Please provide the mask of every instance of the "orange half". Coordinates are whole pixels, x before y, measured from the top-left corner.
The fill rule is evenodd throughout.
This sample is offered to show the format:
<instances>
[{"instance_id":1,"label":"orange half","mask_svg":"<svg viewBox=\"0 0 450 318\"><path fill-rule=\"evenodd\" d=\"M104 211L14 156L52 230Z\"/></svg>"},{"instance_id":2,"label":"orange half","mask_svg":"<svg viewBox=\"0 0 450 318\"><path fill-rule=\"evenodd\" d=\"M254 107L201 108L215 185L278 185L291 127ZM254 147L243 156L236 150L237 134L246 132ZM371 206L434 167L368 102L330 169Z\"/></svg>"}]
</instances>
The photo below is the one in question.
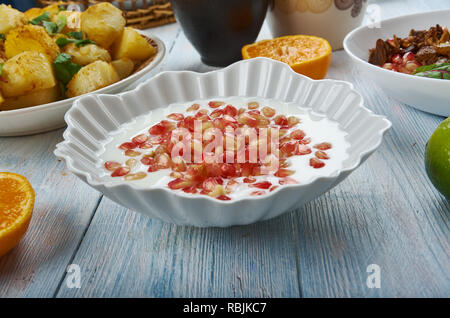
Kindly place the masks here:
<instances>
[{"instance_id":1,"label":"orange half","mask_svg":"<svg viewBox=\"0 0 450 318\"><path fill-rule=\"evenodd\" d=\"M0 172L0 257L4 255L20 242L28 227L31 217L35 199L35 194L31 185L25 177L14 173L6 172Z\"/></svg>"},{"instance_id":2,"label":"orange half","mask_svg":"<svg viewBox=\"0 0 450 318\"><path fill-rule=\"evenodd\" d=\"M327 74L331 61L331 45L324 39L319 37L307 35L294 35L290 36L285 36L269 40L265 40L246 45L242 49L242 53L243 59L247 59L257 57L266 57L286 63L296 72L307 76L313 79L323 79Z\"/></svg>"}]
</instances>

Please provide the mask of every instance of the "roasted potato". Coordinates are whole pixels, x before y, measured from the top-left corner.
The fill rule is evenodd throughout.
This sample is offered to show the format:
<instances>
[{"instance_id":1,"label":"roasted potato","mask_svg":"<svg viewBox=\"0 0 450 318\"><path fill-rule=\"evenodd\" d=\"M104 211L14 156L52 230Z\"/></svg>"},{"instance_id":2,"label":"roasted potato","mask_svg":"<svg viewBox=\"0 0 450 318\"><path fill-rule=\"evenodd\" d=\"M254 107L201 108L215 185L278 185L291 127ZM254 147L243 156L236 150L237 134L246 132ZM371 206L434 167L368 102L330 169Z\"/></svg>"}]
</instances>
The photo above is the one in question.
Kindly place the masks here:
<instances>
[{"instance_id":1,"label":"roasted potato","mask_svg":"<svg viewBox=\"0 0 450 318\"><path fill-rule=\"evenodd\" d=\"M121 79L123 79L127 77L133 72L134 68L134 63L131 59L127 58L123 58L121 59L112 61L111 64L114 68Z\"/></svg>"},{"instance_id":2,"label":"roasted potato","mask_svg":"<svg viewBox=\"0 0 450 318\"><path fill-rule=\"evenodd\" d=\"M0 111L1 109L1 105L3 104L4 100L3 96L2 95L1 90L0 93Z\"/></svg>"},{"instance_id":3,"label":"roasted potato","mask_svg":"<svg viewBox=\"0 0 450 318\"><path fill-rule=\"evenodd\" d=\"M81 14L81 29L88 39L90 39L94 41L104 48L109 48L116 39L122 34L126 21L122 15L122 11L111 4L106 2L102 2L89 8Z\"/></svg>"},{"instance_id":4,"label":"roasted potato","mask_svg":"<svg viewBox=\"0 0 450 318\"><path fill-rule=\"evenodd\" d=\"M24 12L25 15L28 20L32 20L46 12L48 12L50 16L50 18L52 18L60 13L60 11L59 6L65 3L63 2L59 2L48 6L47 6L43 8L32 8Z\"/></svg>"},{"instance_id":5,"label":"roasted potato","mask_svg":"<svg viewBox=\"0 0 450 318\"><path fill-rule=\"evenodd\" d=\"M33 91L54 87L56 85L56 81L53 72L52 66L44 54L37 52L29 51L25 51L9 59L3 64L2 71L2 78L6 81L0 81L0 89L5 98L10 97L25 95Z\"/></svg>"},{"instance_id":6,"label":"roasted potato","mask_svg":"<svg viewBox=\"0 0 450 318\"><path fill-rule=\"evenodd\" d=\"M29 21L34 19L39 16L43 14L42 8L30 8L30 9L24 12L24 16L25 15L27 20Z\"/></svg>"},{"instance_id":7,"label":"roasted potato","mask_svg":"<svg viewBox=\"0 0 450 318\"><path fill-rule=\"evenodd\" d=\"M127 58L135 60L143 60L153 56L156 52L155 48L142 36L134 29L130 27L126 27L123 32L121 37L114 43L113 51L113 55L114 59Z\"/></svg>"},{"instance_id":8,"label":"roasted potato","mask_svg":"<svg viewBox=\"0 0 450 318\"><path fill-rule=\"evenodd\" d=\"M54 86L54 87L38 90L32 92L26 95L17 96L13 97L6 98L2 104L0 102L0 110L10 110L39 105L48 103L56 101L60 99L60 89L58 86Z\"/></svg>"},{"instance_id":9,"label":"roasted potato","mask_svg":"<svg viewBox=\"0 0 450 318\"><path fill-rule=\"evenodd\" d=\"M66 96L71 97L77 96L94 91L114 83L120 80L119 76L111 64L103 61L96 61L81 68L75 75L67 85Z\"/></svg>"},{"instance_id":10,"label":"roasted potato","mask_svg":"<svg viewBox=\"0 0 450 318\"><path fill-rule=\"evenodd\" d=\"M77 32L81 30L81 12L77 11L62 11L56 15L54 15L51 19L53 22L58 23L60 16L63 15L66 17L66 25L63 30L62 32L66 33L71 32Z\"/></svg>"},{"instance_id":11,"label":"roasted potato","mask_svg":"<svg viewBox=\"0 0 450 318\"><path fill-rule=\"evenodd\" d=\"M9 31L25 24L28 22L26 16L21 12L13 8L9 5L1 4L0 7L0 34L4 34L6 35Z\"/></svg>"},{"instance_id":12,"label":"roasted potato","mask_svg":"<svg viewBox=\"0 0 450 318\"><path fill-rule=\"evenodd\" d=\"M6 37L5 46L5 52L8 59L13 57L25 51L30 51L39 52L45 54L51 63L56 58L60 51L59 47L46 31L45 29L39 26L28 24L30 25L25 25L10 31Z\"/></svg>"},{"instance_id":13,"label":"roasted potato","mask_svg":"<svg viewBox=\"0 0 450 318\"><path fill-rule=\"evenodd\" d=\"M63 52L70 54L72 57L72 62L82 65L87 65L98 60L109 62L111 61L111 56L107 50L97 45L93 44L89 44L81 47L77 47L74 43L66 45Z\"/></svg>"}]
</instances>

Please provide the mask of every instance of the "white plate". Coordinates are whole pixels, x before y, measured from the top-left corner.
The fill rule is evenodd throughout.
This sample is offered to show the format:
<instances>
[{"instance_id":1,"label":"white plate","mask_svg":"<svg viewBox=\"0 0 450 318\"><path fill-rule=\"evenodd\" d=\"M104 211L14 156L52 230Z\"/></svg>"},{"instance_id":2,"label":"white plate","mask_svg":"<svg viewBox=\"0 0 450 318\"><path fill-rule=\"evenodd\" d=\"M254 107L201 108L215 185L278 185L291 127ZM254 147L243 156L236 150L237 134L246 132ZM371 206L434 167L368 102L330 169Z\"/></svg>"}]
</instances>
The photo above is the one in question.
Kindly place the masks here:
<instances>
[{"instance_id":1,"label":"white plate","mask_svg":"<svg viewBox=\"0 0 450 318\"><path fill-rule=\"evenodd\" d=\"M380 38L384 40L390 38L395 34L399 37L406 37L411 29L420 30L424 29L428 30L432 26L437 24L450 27L450 10L435 11L409 15L381 21L381 28L370 28L366 26L359 27L348 34L344 41L344 49L354 61L360 71L361 76L365 76L371 79L386 91L387 94L404 103L423 111L443 116L450 116L450 80L444 80L425 78L396 72L387 70L375 65L368 63L369 49L375 48L376 40Z\"/></svg>"},{"instance_id":2,"label":"white plate","mask_svg":"<svg viewBox=\"0 0 450 318\"><path fill-rule=\"evenodd\" d=\"M56 146L55 155L66 162L68 169L87 183L114 201L128 208L167 222L200 226L227 226L250 223L271 218L308 202L335 186L343 180L378 148L382 141L383 135L392 124L383 117L374 114L363 106L363 99L348 82L329 80L314 81L296 73L286 64L266 58L256 58L238 62L224 69L202 74L188 71L164 72L150 79L133 90L117 95L94 94L78 99L67 113L65 117L68 126L63 136L65 140ZM231 96L270 99L286 102L294 102L339 123L339 127L348 134L346 139L349 144L348 158L344 160L342 169L328 175L314 178L310 181L299 184L285 185L266 195L240 198L229 201L220 201L207 196L188 196L179 194L166 187L141 188L134 186L132 182L112 182L102 176L103 172L100 155L104 150L102 142L109 139L121 126L156 108L178 103Z\"/></svg>"},{"instance_id":3,"label":"white plate","mask_svg":"<svg viewBox=\"0 0 450 318\"><path fill-rule=\"evenodd\" d=\"M51 103L25 108L7 111L0 111L0 136L15 136L26 135L44 132L60 128L65 126L64 116L67 111L72 105L75 100L82 96L79 96ZM154 35L149 36L157 45L157 54L149 64L141 70L122 80L113 84L98 90L94 93L117 93L122 91L137 81L154 68L161 62L165 54L165 46L163 42Z\"/></svg>"}]
</instances>

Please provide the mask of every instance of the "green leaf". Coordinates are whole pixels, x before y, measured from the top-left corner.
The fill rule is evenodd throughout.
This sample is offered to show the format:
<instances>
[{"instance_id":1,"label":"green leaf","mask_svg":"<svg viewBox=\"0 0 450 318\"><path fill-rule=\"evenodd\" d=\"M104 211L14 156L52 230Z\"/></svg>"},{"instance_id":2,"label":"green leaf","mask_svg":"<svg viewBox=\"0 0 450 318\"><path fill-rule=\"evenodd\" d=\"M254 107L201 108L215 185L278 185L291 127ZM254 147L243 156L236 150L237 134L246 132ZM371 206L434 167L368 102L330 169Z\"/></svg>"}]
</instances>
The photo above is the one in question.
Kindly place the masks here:
<instances>
[{"instance_id":1,"label":"green leaf","mask_svg":"<svg viewBox=\"0 0 450 318\"><path fill-rule=\"evenodd\" d=\"M64 5L59 5L58 7L58 11L61 12L62 11L66 11L66 9Z\"/></svg>"},{"instance_id":2,"label":"green leaf","mask_svg":"<svg viewBox=\"0 0 450 318\"><path fill-rule=\"evenodd\" d=\"M97 44L97 43L91 40L87 39L80 40L69 38L68 38L61 37L56 40L56 44L61 47L63 47L67 45L67 44L74 43L77 47L81 47L86 45L89 44Z\"/></svg>"},{"instance_id":3,"label":"green leaf","mask_svg":"<svg viewBox=\"0 0 450 318\"><path fill-rule=\"evenodd\" d=\"M0 78L2 75L2 69L3 65L4 64L0 63Z\"/></svg>"},{"instance_id":4,"label":"green leaf","mask_svg":"<svg viewBox=\"0 0 450 318\"><path fill-rule=\"evenodd\" d=\"M71 62L71 55L64 53L60 53L57 57L53 63L53 67L56 77L59 81L65 85L69 82L72 78L82 67L81 65Z\"/></svg>"},{"instance_id":5,"label":"green leaf","mask_svg":"<svg viewBox=\"0 0 450 318\"><path fill-rule=\"evenodd\" d=\"M56 23L54 22L44 21L42 22L43 26L50 35L57 33L58 27Z\"/></svg>"},{"instance_id":6,"label":"green leaf","mask_svg":"<svg viewBox=\"0 0 450 318\"><path fill-rule=\"evenodd\" d=\"M413 73L414 75L422 77L440 79L450 80L450 63L443 63L441 64L435 64L423 66L418 68L420 70Z\"/></svg>"},{"instance_id":7,"label":"green leaf","mask_svg":"<svg viewBox=\"0 0 450 318\"><path fill-rule=\"evenodd\" d=\"M30 21L28 22L34 25L43 25L41 24L45 21L49 21L50 20L50 16L49 12L46 11L46 12Z\"/></svg>"},{"instance_id":8,"label":"green leaf","mask_svg":"<svg viewBox=\"0 0 450 318\"><path fill-rule=\"evenodd\" d=\"M58 33L59 33L63 30L67 23L67 17L63 14L62 14L58 16L57 27L58 25L57 32Z\"/></svg>"},{"instance_id":9,"label":"green leaf","mask_svg":"<svg viewBox=\"0 0 450 318\"><path fill-rule=\"evenodd\" d=\"M83 36L82 32L71 32L67 33L68 36L75 39L80 40L82 40Z\"/></svg>"},{"instance_id":10,"label":"green leaf","mask_svg":"<svg viewBox=\"0 0 450 318\"><path fill-rule=\"evenodd\" d=\"M6 40L5 34L1 33L0 34L0 39L4 41Z\"/></svg>"}]
</instances>

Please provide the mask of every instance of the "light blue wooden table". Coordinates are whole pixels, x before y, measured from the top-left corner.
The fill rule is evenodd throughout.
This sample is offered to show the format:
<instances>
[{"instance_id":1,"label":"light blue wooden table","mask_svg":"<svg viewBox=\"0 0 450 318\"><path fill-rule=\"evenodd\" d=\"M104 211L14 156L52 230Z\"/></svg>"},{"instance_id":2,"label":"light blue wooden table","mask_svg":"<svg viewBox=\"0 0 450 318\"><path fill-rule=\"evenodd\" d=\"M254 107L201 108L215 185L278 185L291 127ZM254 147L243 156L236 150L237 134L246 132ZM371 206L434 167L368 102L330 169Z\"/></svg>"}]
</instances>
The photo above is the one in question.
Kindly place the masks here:
<instances>
[{"instance_id":1,"label":"light blue wooden table","mask_svg":"<svg viewBox=\"0 0 450 318\"><path fill-rule=\"evenodd\" d=\"M62 130L32 136L0 139L0 171L13 171L28 177L37 193L35 209L29 230L20 245L0 260L0 297L319 297L378 297L429 296L450 297L449 218L450 205L431 185L424 170L423 158L426 141L443 118L417 111L389 98L369 80L359 75L344 52L333 52L333 60L328 77L352 82L365 98L367 106L377 113L385 115L394 123L379 150L353 174L338 186L302 208L271 220L247 226L222 229L214 228L205 229L170 225L142 216L115 204L67 172L64 163L58 161L52 153L56 144L62 140ZM160 68L153 73L165 70L191 70L203 72L213 69L202 64L198 55L186 39L178 24L174 24L147 31L164 39L169 54ZM381 7L382 19L405 14L450 7L449 0L386 0L377 2ZM371 264L379 265L381 288L367 288L367 267ZM80 289L67 283L72 274L65 271L70 264L78 264L81 276ZM268 28L264 25L259 38L269 38Z\"/></svg>"}]
</instances>

